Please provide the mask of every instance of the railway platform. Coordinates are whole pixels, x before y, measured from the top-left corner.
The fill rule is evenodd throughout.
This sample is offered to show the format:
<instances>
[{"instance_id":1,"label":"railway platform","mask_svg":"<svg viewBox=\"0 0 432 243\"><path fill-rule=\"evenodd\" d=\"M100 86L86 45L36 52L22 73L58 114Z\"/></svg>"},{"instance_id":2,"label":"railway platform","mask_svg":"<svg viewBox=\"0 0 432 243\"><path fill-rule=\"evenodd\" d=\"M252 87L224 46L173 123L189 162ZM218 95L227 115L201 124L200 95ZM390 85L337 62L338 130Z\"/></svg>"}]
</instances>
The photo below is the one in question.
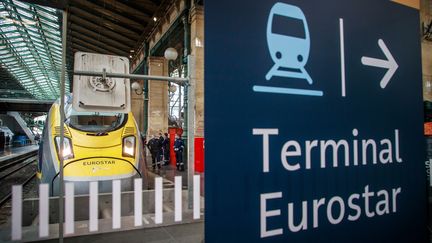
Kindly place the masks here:
<instances>
[{"instance_id":1,"label":"railway platform","mask_svg":"<svg viewBox=\"0 0 432 243\"><path fill-rule=\"evenodd\" d=\"M169 242L180 242L184 243L195 242L204 242L204 221L199 222L174 225L155 228L148 228L135 230L115 232L100 234L86 235L74 237L66 237L63 241L67 243L96 242L94 243L101 242L122 243L126 242L133 243L144 242L148 243ZM58 242L58 239L52 239L40 241L42 243L53 243Z\"/></svg>"},{"instance_id":2,"label":"railway platform","mask_svg":"<svg viewBox=\"0 0 432 243\"><path fill-rule=\"evenodd\" d=\"M146 155L146 165L148 169L149 183L150 188L154 188L153 182L155 178L159 176L164 178L164 187L169 188L173 188L176 175L177 176L182 176L182 181L183 189L186 189L188 184L187 175L188 171L186 167L183 171L177 170L175 165L172 163L166 165L162 165L160 169L152 169L151 164L151 157ZM200 175L200 181L201 185L200 191L200 195L204 196L204 180L205 176L204 173L200 173L195 171L195 174Z\"/></svg>"},{"instance_id":3,"label":"railway platform","mask_svg":"<svg viewBox=\"0 0 432 243\"><path fill-rule=\"evenodd\" d=\"M39 146L37 145L27 145L29 146L19 147L9 147L5 148L4 152L1 152L0 155L0 165L6 161L13 160L17 158L25 155L29 153L35 152L38 150Z\"/></svg>"}]
</instances>

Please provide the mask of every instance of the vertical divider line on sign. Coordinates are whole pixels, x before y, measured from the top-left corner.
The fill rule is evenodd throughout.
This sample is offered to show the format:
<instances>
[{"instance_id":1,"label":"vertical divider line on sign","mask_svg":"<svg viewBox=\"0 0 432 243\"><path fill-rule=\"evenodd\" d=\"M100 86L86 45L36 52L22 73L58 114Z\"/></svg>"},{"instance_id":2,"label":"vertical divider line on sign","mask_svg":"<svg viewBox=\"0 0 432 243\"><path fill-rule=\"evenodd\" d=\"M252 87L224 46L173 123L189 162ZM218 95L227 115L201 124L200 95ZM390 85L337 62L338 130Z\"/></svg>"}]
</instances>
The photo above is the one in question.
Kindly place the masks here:
<instances>
[{"instance_id":1,"label":"vertical divider line on sign","mask_svg":"<svg viewBox=\"0 0 432 243\"><path fill-rule=\"evenodd\" d=\"M346 81L345 62L345 53L344 26L344 19L342 18L339 19L340 39L340 48L341 68L341 95L342 97L346 97Z\"/></svg>"}]
</instances>

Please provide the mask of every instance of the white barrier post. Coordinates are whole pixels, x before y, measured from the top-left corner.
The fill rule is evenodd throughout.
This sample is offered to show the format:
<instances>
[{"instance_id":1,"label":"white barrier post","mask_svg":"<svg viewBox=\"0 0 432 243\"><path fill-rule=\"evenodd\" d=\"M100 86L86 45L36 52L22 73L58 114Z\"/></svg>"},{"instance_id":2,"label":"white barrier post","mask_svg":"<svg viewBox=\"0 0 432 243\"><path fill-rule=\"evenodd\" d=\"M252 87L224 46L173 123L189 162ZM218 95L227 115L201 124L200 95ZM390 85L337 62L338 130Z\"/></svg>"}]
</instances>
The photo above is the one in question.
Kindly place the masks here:
<instances>
[{"instance_id":1,"label":"white barrier post","mask_svg":"<svg viewBox=\"0 0 432 243\"><path fill-rule=\"evenodd\" d=\"M194 175L193 180L193 219L199 219L200 217L200 175Z\"/></svg>"},{"instance_id":2,"label":"white barrier post","mask_svg":"<svg viewBox=\"0 0 432 243\"><path fill-rule=\"evenodd\" d=\"M180 176L175 176L175 222L183 221L182 220L182 177Z\"/></svg>"},{"instance_id":3,"label":"white barrier post","mask_svg":"<svg viewBox=\"0 0 432 243\"><path fill-rule=\"evenodd\" d=\"M134 223L135 227L140 226L142 226L142 179L140 178L136 178L134 181Z\"/></svg>"},{"instance_id":4,"label":"white barrier post","mask_svg":"<svg viewBox=\"0 0 432 243\"><path fill-rule=\"evenodd\" d=\"M161 177L157 177L156 179L155 177L155 223L157 224L161 224L163 221L163 214L162 210L163 208L163 194L162 179Z\"/></svg>"},{"instance_id":5,"label":"white barrier post","mask_svg":"<svg viewBox=\"0 0 432 243\"><path fill-rule=\"evenodd\" d=\"M39 236L40 238L49 236L49 185L47 184L40 184L39 187Z\"/></svg>"},{"instance_id":6,"label":"white barrier post","mask_svg":"<svg viewBox=\"0 0 432 243\"><path fill-rule=\"evenodd\" d=\"M20 185L14 185L16 186L12 186L12 226L11 239L14 240L21 240L22 238L22 186Z\"/></svg>"},{"instance_id":7,"label":"white barrier post","mask_svg":"<svg viewBox=\"0 0 432 243\"><path fill-rule=\"evenodd\" d=\"M65 186L65 234L73 234L74 232L74 184L72 183L66 183Z\"/></svg>"},{"instance_id":8,"label":"white barrier post","mask_svg":"<svg viewBox=\"0 0 432 243\"><path fill-rule=\"evenodd\" d=\"M112 216L113 214L112 221L112 228L115 229L119 229L121 226L121 181L119 180L114 180L112 183Z\"/></svg>"},{"instance_id":9,"label":"white barrier post","mask_svg":"<svg viewBox=\"0 0 432 243\"><path fill-rule=\"evenodd\" d=\"M91 182L90 183L90 187L89 194L90 192L89 209L89 231L91 232L98 231L98 183L97 181L93 181Z\"/></svg>"}]
</instances>

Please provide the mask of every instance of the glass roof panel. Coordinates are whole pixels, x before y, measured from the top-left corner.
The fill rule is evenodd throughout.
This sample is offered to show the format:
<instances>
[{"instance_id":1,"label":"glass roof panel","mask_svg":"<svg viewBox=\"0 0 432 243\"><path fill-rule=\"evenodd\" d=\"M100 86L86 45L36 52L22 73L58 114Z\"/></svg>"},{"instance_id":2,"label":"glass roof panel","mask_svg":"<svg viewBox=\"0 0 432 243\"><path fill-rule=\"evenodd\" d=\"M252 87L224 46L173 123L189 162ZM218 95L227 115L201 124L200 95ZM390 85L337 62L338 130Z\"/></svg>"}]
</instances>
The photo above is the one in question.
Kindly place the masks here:
<instances>
[{"instance_id":1,"label":"glass roof panel","mask_svg":"<svg viewBox=\"0 0 432 243\"><path fill-rule=\"evenodd\" d=\"M18 6L29 9L29 5L26 3L25 3L18 1L14 1L16 0L12 1L11 2Z\"/></svg>"},{"instance_id":2,"label":"glass roof panel","mask_svg":"<svg viewBox=\"0 0 432 243\"><path fill-rule=\"evenodd\" d=\"M24 16L28 18L33 18L34 15L28 12L29 11L24 11L20 9L17 9L17 10L19 14Z\"/></svg>"},{"instance_id":3,"label":"glass roof panel","mask_svg":"<svg viewBox=\"0 0 432 243\"><path fill-rule=\"evenodd\" d=\"M22 86L34 97L40 99L56 99L59 95L59 90L62 46L61 41L61 19L58 10L52 8L40 6L32 3L27 3L14 0L1 0L0 5L0 65L19 81ZM66 81L66 92L69 92L69 85Z\"/></svg>"},{"instance_id":4,"label":"glass roof panel","mask_svg":"<svg viewBox=\"0 0 432 243\"><path fill-rule=\"evenodd\" d=\"M8 38L22 36L18 33L14 32L8 32L10 33L6 33L5 36L8 37Z\"/></svg>"}]
</instances>

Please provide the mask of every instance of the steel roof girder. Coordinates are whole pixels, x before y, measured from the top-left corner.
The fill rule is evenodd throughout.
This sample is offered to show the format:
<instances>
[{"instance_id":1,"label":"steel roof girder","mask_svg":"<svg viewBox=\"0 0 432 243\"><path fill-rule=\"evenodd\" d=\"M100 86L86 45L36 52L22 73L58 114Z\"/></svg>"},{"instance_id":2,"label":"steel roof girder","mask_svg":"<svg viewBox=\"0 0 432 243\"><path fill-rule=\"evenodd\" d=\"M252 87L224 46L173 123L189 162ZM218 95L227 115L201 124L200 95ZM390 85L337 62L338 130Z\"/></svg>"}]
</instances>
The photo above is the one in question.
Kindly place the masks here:
<instances>
[{"instance_id":1,"label":"steel roof girder","mask_svg":"<svg viewBox=\"0 0 432 243\"><path fill-rule=\"evenodd\" d=\"M24 8L15 4L16 3L6 2L2 2L8 5L16 7L16 8L26 12L34 15L34 11L33 13L30 8L31 8L32 4L29 4L29 9ZM41 16L48 21L55 23L57 23L53 20L51 20L44 16ZM56 17L58 16L55 16L55 13L49 13L51 14ZM16 13L21 15L21 14L14 11ZM32 20L31 18L27 17L28 18L31 20Z\"/></svg>"},{"instance_id":2,"label":"steel roof girder","mask_svg":"<svg viewBox=\"0 0 432 243\"><path fill-rule=\"evenodd\" d=\"M39 55L41 51L40 49L36 47L34 42L27 43L29 46L30 44L29 49L32 49L34 58L39 60L37 61L35 60L36 63L29 67L36 67L36 65L39 69L33 74L36 75L41 75L43 78L45 82L49 81L49 86L52 91L54 91L54 86L50 80L46 80L48 79L48 74L46 71L46 66L42 61ZM30 35L24 27L24 31L27 36L31 39ZM18 17L20 21L21 25L22 28L24 24L23 23L21 17ZM43 48L45 53L46 52L45 48L49 48L48 46L44 48ZM37 17L37 13L35 10L35 14ZM37 78L41 79L41 77L39 76ZM39 29L39 31L44 31L40 29ZM53 62L53 59L49 61ZM43 37L43 35L40 36Z\"/></svg>"}]
</instances>

